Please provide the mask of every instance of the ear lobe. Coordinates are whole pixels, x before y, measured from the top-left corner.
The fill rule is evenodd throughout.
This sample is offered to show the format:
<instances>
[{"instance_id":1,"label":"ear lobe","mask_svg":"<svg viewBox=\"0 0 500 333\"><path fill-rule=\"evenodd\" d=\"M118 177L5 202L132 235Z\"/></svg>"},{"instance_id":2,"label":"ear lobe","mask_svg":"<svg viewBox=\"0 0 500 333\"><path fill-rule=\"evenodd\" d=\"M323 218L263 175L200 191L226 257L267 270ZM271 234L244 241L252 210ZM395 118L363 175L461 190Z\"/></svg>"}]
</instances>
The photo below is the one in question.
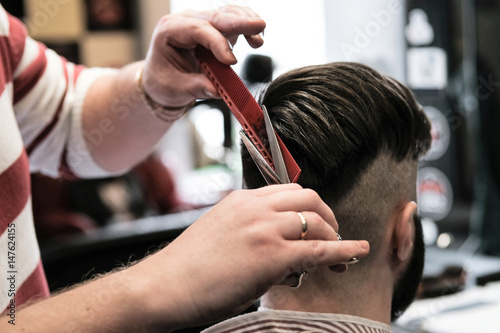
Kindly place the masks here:
<instances>
[{"instance_id":1,"label":"ear lobe","mask_svg":"<svg viewBox=\"0 0 500 333\"><path fill-rule=\"evenodd\" d=\"M400 212L397 218L395 232L395 238L394 242L397 257L400 261L404 261L409 259L413 246L414 228L413 219L413 215L418 206L415 202L411 201L406 204Z\"/></svg>"}]
</instances>

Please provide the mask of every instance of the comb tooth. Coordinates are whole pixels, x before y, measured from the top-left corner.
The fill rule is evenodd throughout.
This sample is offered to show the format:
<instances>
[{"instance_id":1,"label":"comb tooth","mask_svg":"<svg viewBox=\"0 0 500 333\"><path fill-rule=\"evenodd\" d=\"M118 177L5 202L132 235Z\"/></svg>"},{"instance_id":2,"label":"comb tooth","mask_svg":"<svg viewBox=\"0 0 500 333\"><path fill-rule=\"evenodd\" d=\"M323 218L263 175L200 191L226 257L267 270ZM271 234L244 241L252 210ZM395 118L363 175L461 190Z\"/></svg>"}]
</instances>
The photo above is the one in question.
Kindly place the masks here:
<instances>
[{"instance_id":1,"label":"comb tooth","mask_svg":"<svg viewBox=\"0 0 500 333\"><path fill-rule=\"evenodd\" d=\"M244 107L249 98L248 88L235 72L232 68L223 65L214 58L212 54L208 54L209 50L198 48L201 54L200 58L206 63L202 64L204 71L211 73L210 67L216 70L218 74L217 78L210 74L209 77L214 83L219 92L226 102L232 104L233 102L238 109L244 109ZM231 82L231 85L223 86L227 94L220 92L224 92L219 82ZM226 97L227 95L231 96L232 101ZM233 105L227 105L230 107Z\"/></svg>"}]
</instances>

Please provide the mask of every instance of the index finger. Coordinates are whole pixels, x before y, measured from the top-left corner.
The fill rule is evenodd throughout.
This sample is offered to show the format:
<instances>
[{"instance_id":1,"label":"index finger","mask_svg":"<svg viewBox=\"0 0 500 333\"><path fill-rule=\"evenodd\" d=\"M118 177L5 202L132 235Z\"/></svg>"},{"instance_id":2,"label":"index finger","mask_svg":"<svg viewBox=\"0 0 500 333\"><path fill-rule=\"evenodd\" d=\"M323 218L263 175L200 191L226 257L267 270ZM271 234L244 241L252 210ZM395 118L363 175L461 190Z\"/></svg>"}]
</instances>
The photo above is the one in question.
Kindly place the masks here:
<instances>
[{"instance_id":1,"label":"index finger","mask_svg":"<svg viewBox=\"0 0 500 333\"><path fill-rule=\"evenodd\" d=\"M248 7L243 7L231 5L227 5L216 10L205 11L201 11L195 16L201 19L206 20L225 35L258 35L265 29L266 25L265 21L256 13Z\"/></svg>"},{"instance_id":2,"label":"index finger","mask_svg":"<svg viewBox=\"0 0 500 333\"><path fill-rule=\"evenodd\" d=\"M260 33L264 31L266 25L265 21L252 11L248 9L248 11L241 11L235 10L236 6L229 6L222 10L217 10L198 12L195 16L198 18L209 22L212 27L220 33L225 39L234 40L240 35L244 35L250 45L254 48L259 47L264 43ZM227 42L222 43L212 32L204 36L213 36L214 40L198 40L199 43L211 50L215 57L221 62L228 63L228 58L227 54L233 52Z\"/></svg>"},{"instance_id":3,"label":"index finger","mask_svg":"<svg viewBox=\"0 0 500 333\"><path fill-rule=\"evenodd\" d=\"M229 12L234 11L243 15L246 15L253 18L260 19L260 16L250 8L245 6L241 7L235 6L230 5L222 8L223 11ZM258 33L260 34L254 34L252 35L248 34L244 34L245 38L250 46L253 48L257 48L263 45L263 37L264 29ZM233 40L229 35L229 39L233 42ZM236 42L236 38L234 38L234 44Z\"/></svg>"},{"instance_id":4,"label":"index finger","mask_svg":"<svg viewBox=\"0 0 500 333\"><path fill-rule=\"evenodd\" d=\"M285 191L291 191L304 189L299 184L295 183L288 183L286 184L280 184L270 185L259 188L253 190L257 196L266 196L271 194L280 192Z\"/></svg>"}]
</instances>

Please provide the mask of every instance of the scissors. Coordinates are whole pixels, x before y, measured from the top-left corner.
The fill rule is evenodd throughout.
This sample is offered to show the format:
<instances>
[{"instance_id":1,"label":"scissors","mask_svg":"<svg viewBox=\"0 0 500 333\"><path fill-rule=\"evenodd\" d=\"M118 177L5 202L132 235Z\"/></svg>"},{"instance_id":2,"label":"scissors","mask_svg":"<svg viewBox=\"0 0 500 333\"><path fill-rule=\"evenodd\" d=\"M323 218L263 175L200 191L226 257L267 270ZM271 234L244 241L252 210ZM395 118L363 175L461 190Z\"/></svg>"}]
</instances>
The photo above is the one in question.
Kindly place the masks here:
<instances>
[{"instance_id":1,"label":"scissors","mask_svg":"<svg viewBox=\"0 0 500 333\"><path fill-rule=\"evenodd\" d=\"M277 184L283 184L290 183L287 170L278 141L276 133L272 124L266 107L262 104L261 108L264 116L264 125L268 139L270 149L273 162L274 162L274 169L261 154L250 138L248 136L244 129L240 130L241 139L260 172L268 185ZM304 274L305 276L306 271L293 273L282 282L282 284L287 284L294 288L300 287ZM339 264L350 265L357 263L360 258L354 257L349 260L344 262L340 262ZM341 235L337 233L337 237L339 241L342 241Z\"/></svg>"}]
</instances>

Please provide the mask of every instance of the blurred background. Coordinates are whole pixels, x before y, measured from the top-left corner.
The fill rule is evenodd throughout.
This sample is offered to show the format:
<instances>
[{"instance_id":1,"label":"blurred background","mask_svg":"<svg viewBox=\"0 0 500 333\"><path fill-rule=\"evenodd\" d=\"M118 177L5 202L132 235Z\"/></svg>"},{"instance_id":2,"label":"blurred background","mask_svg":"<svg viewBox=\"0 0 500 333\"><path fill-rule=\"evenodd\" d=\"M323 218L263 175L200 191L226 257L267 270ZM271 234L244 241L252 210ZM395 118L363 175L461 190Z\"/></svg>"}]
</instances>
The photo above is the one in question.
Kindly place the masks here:
<instances>
[{"instance_id":1,"label":"blurred background","mask_svg":"<svg viewBox=\"0 0 500 333\"><path fill-rule=\"evenodd\" d=\"M144 57L155 25L162 15L190 9L213 9L225 4L248 5L267 21L264 47L253 50L242 40L233 49L239 61L234 68L255 95L265 82L292 68L334 61L355 61L364 63L403 82L413 91L432 122L432 149L421 162L418 180L418 197L428 250L423 282L418 300L393 328L397 332L487 332L476 327L478 322L492 323L499 309L500 251L500 47L498 32L500 28L500 0L297 0L277 1L251 0L39 0L4 1L0 3L11 13L24 21L32 37L46 44L71 61L91 66L118 67ZM241 187L240 164L237 137L239 126L225 106L218 101L207 101L199 104L170 131L152 155L128 174L120 177L96 180L60 181L33 174L33 202L36 224L49 282L53 290L81 280L83 276L102 272L142 256L172 239L199 216L231 191Z\"/></svg>"}]
</instances>

